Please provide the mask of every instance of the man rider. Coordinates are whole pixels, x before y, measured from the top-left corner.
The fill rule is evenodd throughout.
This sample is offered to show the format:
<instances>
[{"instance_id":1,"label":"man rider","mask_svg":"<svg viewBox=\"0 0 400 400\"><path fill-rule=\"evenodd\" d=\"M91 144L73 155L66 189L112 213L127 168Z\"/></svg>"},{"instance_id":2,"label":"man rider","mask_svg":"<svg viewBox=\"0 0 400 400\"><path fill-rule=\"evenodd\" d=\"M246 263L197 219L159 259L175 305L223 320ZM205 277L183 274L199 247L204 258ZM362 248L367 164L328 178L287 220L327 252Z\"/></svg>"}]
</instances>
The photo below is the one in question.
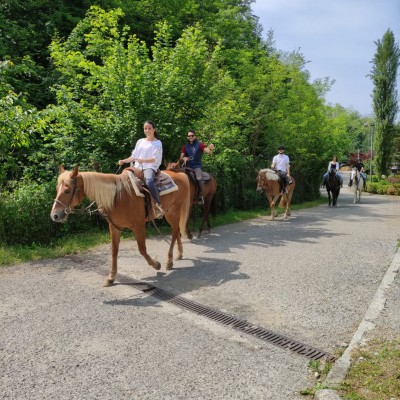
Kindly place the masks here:
<instances>
[{"instance_id":1,"label":"man rider","mask_svg":"<svg viewBox=\"0 0 400 400\"><path fill-rule=\"evenodd\" d=\"M203 190L204 186L202 178L202 160L203 152L211 155L214 149L214 144L209 144L208 146L201 142L197 140L196 135L194 130L189 130L187 138L188 140L186 144L182 148L180 158L184 161L186 166L193 169L195 174L198 185L199 190L197 204L204 204Z\"/></svg>"},{"instance_id":2,"label":"man rider","mask_svg":"<svg viewBox=\"0 0 400 400\"><path fill-rule=\"evenodd\" d=\"M358 158L354 168L358 170L363 179L363 181L364 191L366 188L366 182L367 178L365 173L364 170L364 165L361 159L359 158ZM352 179L350 178L348 186L351 187L353 183Z\"/></svg>"},{"instance_id":3,"label":"man rider","mask_svg":"<svg viewBox=\"0 0 400 400\"><path fill-rule=\"evenodd\" d=\"M284 152L284 146L280 145L278 148L278 154L273 157L271 168L275 170L279 177L280 188L281 194L287 194L286 186L287 182L287 177L289 178L289 182L291 182L290 169L290 161L288 156Z\"/></svg>"}]
</instances>

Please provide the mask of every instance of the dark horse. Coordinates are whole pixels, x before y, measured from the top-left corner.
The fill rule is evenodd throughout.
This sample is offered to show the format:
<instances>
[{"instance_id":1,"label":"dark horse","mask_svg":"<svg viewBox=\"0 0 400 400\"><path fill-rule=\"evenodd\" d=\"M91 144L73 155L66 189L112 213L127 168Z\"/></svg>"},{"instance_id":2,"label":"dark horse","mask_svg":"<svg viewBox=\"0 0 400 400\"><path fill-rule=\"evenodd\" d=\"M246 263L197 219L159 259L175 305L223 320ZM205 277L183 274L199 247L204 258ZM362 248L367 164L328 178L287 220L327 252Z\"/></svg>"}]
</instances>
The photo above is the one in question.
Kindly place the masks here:
<instances>
[{"instance_id":1,"label":"dark horse","mask_svg":"<svg viewBox=\"0 0 400 400\"><path fill-rule=\"evenodd\" d=\"M337 206L337 200L339 196L341 185L340 181L336 174L336 170L335 169L331 169L328 174L326 185L326 189L328 194L329 204L330 207L331 205L335 207ZM332 193L332 197L331 199L331 195Z\"/></svg>"},{"instance_id":2,"label":"dark horse","mask_svg":"<svg viewBox=\"0 0 400 400\"><path fill-rule=\"evenodd\" d=\"M153 215L146 215L145 202L145 197L137 194L129 175L125 169L121 175L108 174L93 172L79 172L77 165L72 172L66 171L60 166L56 197L51 212L51 218L56 222L63 222L73 210L85 197L96 203L99 211L107 220L111 237L111 253L112 257L110 272L106 279L105 286L112 286L117 274L117 259L122 228L128 228L134 233L138 246L139 252L154 269L159 270L161 266L159 262L151 257L146 251L146 220L152 219ZM190 206L190 189L188 177L184 174L168 171L168 175L172 178L178 189L165 194L161 196L162 207L165 211L165 218L172 228L172 238L168 252L166 269L172 269L173 263L173 249L176 242L178 246L178 260L182 259L183 250L180 233L185 234L185 230Z\"/></svg>"},{"instance_id":3,"label":"dark horse","mask_svg":"<svg viewBox=\"0 0 400 400\"><path fill-rule=\"evenodd\" d=\"M198 234L198 238L200 238L204 226L207 222L208 231L210 231L211 225L210 227L209 215L216 216L216 197L217 183L215 179L209 174L210 179L204 181L203 198L204 196L204 204L202 208L201 222ZM193 207L196 203L198 187L195 177L190 168L181 167L181 162L184 160L180 160L175 163L169 163L165 161L164 162L167 171L175 171L184 172L188 175L190 184L190 188L191 204L189 214L190 215L192 211ZM187 225L186 232L188 238L192 239L192 235ZM203 175L205 174L203 171Z\"/></svg>"}]
</instances>

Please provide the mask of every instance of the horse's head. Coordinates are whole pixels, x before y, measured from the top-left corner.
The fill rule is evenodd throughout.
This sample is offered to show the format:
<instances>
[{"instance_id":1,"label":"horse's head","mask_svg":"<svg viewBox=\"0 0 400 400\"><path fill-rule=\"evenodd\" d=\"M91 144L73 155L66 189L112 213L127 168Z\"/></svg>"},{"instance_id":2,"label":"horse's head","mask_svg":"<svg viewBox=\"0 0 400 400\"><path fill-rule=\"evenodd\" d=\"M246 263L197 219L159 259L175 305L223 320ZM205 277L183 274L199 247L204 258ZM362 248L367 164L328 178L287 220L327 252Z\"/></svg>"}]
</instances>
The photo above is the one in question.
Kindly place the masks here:
<instances>
[{"instance_id":1,"label":"horse's head","mask_svg":"<svg viewBox=\"0 0 400 400\"><path fill-rule=\"evenodd\" d=\"M184 161L182 160L178 160L178 162L174 163L169 163L164 160L164 165L166 166L166 170L176 170L180 168L181 168L181 163Z\"/></svg>"},{"instance_id":2,"label":"horse's head","mask_svg":"<svg viewBox=\"0 0 400 400\"><path fill-rule=\"evenodd\" d=\"M270 185L272 181L278 181L279 179L278 175L277 174L274 170L270 169L266 168L268 169L261 169L258 174L257 177L257 191L261 191L265 189Z\"/></svg>"},{"instance_id":3,"label":"horse's head","mask_svg":"<svg viewBox=\"0 0 400 400\"><path fill-rule=\"evenodd\" d=\"M256 190L260 192L263 191L264 186L265 184L266 178L266 174L262 171L263 170L259 171L256 179L257 181L257 188Z\"/></svg>"},{"instance_id":4,"label":"horse's head","mask_svg":"<svg viewBox=\"0 0 400 400\"><path fill-rule=\"evenodd\" d=\"M50 216L54 222L60 222L65 221L68 216L72 211L72 209L82 201L83 197L83 183L79 175L78 167L75 165L73 172L65 171L61 165L59 168L59 176L56 191L56 195Z\"/></svg>"}]
</instances>

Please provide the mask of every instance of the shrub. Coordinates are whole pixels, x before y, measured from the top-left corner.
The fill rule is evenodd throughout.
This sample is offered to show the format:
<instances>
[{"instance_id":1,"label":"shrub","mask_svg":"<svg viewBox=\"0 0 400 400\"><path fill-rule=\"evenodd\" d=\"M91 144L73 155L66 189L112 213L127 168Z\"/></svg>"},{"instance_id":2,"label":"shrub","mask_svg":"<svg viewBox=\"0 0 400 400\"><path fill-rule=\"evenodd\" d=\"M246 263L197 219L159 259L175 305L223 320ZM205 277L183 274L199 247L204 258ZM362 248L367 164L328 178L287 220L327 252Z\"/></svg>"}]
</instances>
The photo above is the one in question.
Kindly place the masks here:
<instances>
[{"instance_id":1,"label":"shrub","mask_svg":"<svg viewBox=\"0 0 400 400\"><path fill-rule=\"evenodd\" d=\"M27 245L36 244L47 244L52 242L56 238L66 234L86 231L94 225L102 225L97 216L91 217L88 215L71 215L67 223L61 224L53 222L50 217L51 208L54 201L56 181L39 184L31 182L22 182L11 192L3 192L0 196L0 242L8 245L23 244Z\"/></svg>"}]
</instances>

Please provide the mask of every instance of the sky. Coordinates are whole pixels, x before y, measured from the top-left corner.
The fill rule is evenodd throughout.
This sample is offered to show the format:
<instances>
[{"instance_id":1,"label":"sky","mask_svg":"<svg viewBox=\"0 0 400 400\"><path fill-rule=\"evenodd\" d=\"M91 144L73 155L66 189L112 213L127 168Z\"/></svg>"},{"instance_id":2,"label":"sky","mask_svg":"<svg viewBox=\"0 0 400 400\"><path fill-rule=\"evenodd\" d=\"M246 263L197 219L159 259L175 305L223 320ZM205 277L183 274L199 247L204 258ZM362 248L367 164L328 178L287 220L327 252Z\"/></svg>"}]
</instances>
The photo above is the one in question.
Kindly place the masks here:
<instances>
[{"instance_id":1,"label":"sky","mask_svg":"<svg viewBox=\"0 0 400 400\"><path fill-rule=\"evenodd\" d=\"M400 44L400 0L256 0L252 5L253 14L259 17L259 22L263 29L263 38L266 38L268 31L272 29L276 49L287 52L294 51L299 51L307 62L304 68L310 72L311 80L327 77L336 82L325 97L328 104L339 104L347 108L352 108L364 116L373 115L372 100L373 83L367 75L371 72L373 58L377 49L375 42L381 41L384 34L389 28L394 34L396 42ZM398 92L400 93L399 74L398 81Z\"/></svg>"}]
</instances>

